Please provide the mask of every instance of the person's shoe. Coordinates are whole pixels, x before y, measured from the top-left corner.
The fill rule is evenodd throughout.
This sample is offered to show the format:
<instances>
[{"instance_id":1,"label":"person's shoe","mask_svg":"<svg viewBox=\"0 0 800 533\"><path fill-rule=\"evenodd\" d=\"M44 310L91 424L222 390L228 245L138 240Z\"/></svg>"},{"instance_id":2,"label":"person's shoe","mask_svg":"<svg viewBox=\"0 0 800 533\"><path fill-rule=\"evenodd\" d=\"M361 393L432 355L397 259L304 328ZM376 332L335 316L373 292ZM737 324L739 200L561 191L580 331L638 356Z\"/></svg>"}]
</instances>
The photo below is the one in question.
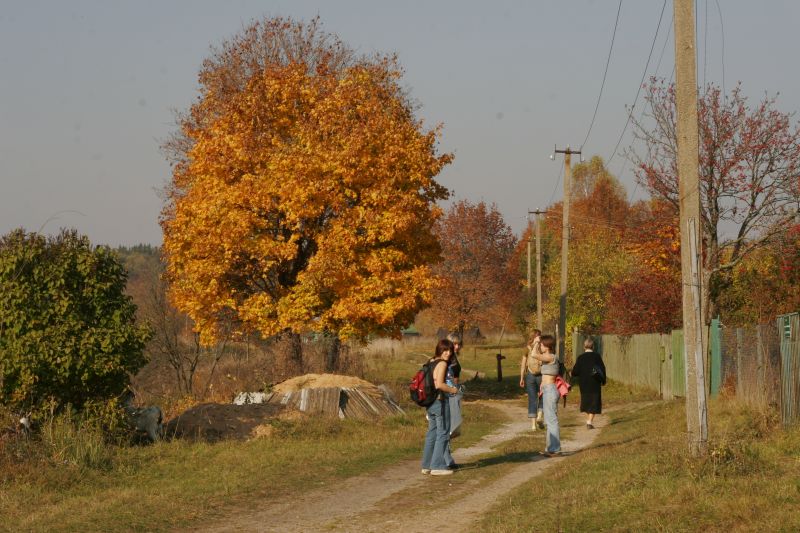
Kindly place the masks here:
<instances>
[{"instance_id":1,"label":"person's shoe","mask_svg":"<svg viewBox=\"0 0 800 533\"><path fill-rule=\"evenodd\" d=\"M421 468L421 472L424 476L425 475L431 474L431 471L432 470L423 468L422 470Z\"/></svg>"},{"instance_id":2,"label":"person's shoe","mask_svg":"<svg viewBox=\"0 0 800 533\"><path fill-rule=\"evenodd\" d=\"M586 428L590 430L593 429L594 429L594 427L592 423L587 422L586 427Z\"/></svg>"},{"instance_id":3,"label":"person's shoe","mask_svg":"<svg viewBox=\"0 0 800 533\"><path fill-rule=\"evenodd\" d=\"M561 452L554 452L544 451L540 454L546 457L559 457L561 454Z\"/></svg>"},{"instance_id":4,"label":"person's shoe","mask_svg":"<svg viewBox=\"0 0 800 533\"><path fill-rule=\"evenodd\" d=\"M544 421L542 420L537 419L536 422L537 427L540 429L545 429L546 426L545 425Z\"/></svg>"},{"instance_id":5,"label":"person's shoe","mask_svg":"<svg viewBox=\"0 0 800 533\"><path fill-rule=\"evenodd\" d=\"M454 473L453 470L445 469L443 470L431 470L430 473L433 476L440 476L451 475Z\"/></svg>"},{"instance_id":6,"label":"person's shoe","mask_svg":"<svg viewBox=\"0 0 800 533\"><path fill-rule=\"evenodd\" d=\"M456 463L451 463L453 464L448 465L448 468L452 470L456 470L460 468L460 465Z\"/></svg>"}]
</instances>

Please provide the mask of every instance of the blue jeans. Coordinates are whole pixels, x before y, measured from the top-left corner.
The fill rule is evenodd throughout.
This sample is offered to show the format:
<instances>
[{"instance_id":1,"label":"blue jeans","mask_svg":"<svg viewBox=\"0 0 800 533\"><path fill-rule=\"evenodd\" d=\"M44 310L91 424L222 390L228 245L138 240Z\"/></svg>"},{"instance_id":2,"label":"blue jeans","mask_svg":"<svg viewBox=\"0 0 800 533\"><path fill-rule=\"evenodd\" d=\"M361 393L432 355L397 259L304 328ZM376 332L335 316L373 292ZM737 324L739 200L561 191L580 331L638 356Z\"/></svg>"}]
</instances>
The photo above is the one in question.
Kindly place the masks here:
<instances>
[{"instance_id":1,"label":"blue jeans","mask_svg":"<svg viewBox=\"0 0 800 533\"><path fill-rule=\"evenodd\" d=\"M427 408L428 422L428 429L423 450L422 465L422 469L441 470L446 470L448 465L445 461L445 452L449 442L449 401L436 400L432 405Z\"/></svg>"},{"instance_id":2,"label":"blue jeans","mask_svg":"<svg viewBox=\"0 0 800 533\"><path fill-rule=\"evenodd\" d=\"M544 420L547 426L546 435L546 452L560 452L560 432L559 423L557 415L557 409L560 396L555 384L546 384L542 386L542 399L544 415Z\"/></svg>"},{"instance_id":3,"label":"blue jeans","mask_svg":"<svg viewBox=\"0 0 800 533\"><path fill-rule=\"evenodd\" d=\"M528 397L528 417L533 418L537 417L538 405L538 397L541 386L542 378L541 374L535 375L528 371L526 371L525 380L526 390Z\"/></svg>"}]
</instances>

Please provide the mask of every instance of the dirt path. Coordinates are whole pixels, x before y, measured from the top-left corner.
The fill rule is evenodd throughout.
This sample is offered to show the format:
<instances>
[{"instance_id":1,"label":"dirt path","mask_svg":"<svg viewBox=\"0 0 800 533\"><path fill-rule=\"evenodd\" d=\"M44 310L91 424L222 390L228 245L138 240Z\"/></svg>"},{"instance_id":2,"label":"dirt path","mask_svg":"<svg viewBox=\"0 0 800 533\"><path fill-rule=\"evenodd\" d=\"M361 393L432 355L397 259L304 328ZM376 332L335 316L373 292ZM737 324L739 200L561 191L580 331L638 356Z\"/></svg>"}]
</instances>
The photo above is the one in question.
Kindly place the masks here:
<instances>
[{"instance_id":1,"label":"dirt path","mask_svg":"<svg viewBox=\"0 0 800 533\"><path fill-rule=\"evenodd\" d=\"M330 488L313 490L292 501L272 503L251 514L230 517L223 523L212 524L205 531L215 532L232 531L296 532L317 531L383 531L428 532L441 527L456 531L468 531L472 523L490 509L503 495L557 463L564 458L546 458L532 451L528 454L497 455L477 462L477 457L498 452L492 448L531 431L526 411L518 400L485 402L504 411L511 421L473 446L454 450L454 457L463 467L453 475L436 478L420 474L419 458L398 463L384 470L348 479ZM576 453L591 444L598 432L577 424L573 439L561 441L564 454ZM436 490L441 490L447 502L438 501L437 506L447 505L448 513L437 513L424 495ZM595 420L598 429L606 425L608 417L601 415ZM567 407L567 413L574 414L576 408L572 405ZM436 522L437 515L442 515L441 523ZM560 418L570 418L562 412Z\"/></svg>"}]
</instances>

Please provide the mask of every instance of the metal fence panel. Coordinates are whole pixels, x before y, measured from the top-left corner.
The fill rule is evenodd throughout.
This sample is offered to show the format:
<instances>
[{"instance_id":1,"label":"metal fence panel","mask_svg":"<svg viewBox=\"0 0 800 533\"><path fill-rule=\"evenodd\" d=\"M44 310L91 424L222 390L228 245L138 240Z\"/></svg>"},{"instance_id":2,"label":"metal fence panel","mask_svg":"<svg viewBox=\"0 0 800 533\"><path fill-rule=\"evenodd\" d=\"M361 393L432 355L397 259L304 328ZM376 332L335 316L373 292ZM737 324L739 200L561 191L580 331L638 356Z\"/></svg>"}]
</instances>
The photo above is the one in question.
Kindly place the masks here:
<instances>
[{"instance_id":1,"label":"metal fence panel","mask_svg":"<svg viewBox=\"0 0 800 533\"><path fill-rule=\"evenodd\" d=\"M686 393L686 377L684 347L684 338L682 330L673 330L671 333L672 372L672 391L674 396L679 397L685 397Z\"/></svg>"},{"instance_id":2,"label":"metal fence panel","mask_svg":"<svg viewBox=\"0 0 800 533\"><path fill-rule=\"evenodd\" d=\"M782 422L786 425L797 423L800 419L800 314L795 313L779 316L776 321L776 326L778 330L780 358L781 362L781 379L782 383L781 390L781 414Z\"/></svg>"}]
</instances>

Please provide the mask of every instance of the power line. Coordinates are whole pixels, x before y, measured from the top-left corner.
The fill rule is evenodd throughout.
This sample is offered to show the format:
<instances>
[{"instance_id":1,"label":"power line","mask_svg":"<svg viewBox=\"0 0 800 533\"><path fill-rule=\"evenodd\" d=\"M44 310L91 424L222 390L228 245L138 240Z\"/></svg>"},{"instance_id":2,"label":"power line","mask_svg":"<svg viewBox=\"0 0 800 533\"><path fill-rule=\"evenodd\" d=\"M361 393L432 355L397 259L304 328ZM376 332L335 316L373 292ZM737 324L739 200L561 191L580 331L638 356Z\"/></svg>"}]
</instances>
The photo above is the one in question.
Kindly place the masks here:
<instances>
[{"instance_id":1,"label":"power line","mask_svg":"<svg viewBox=\"0 0 800 533\"><path fill-rule=\"evenodd\" d=\"M668 32L664 41L657 65L653 76L657 76L664 54L666 47L669 42L671 34L674 21L674 13L668 27Z\"/></svg>"},{"instance_id":2,"label":"power line","mask_svg":"<svg viewBox=\"0 0 800 533\"><path fill-rule=\"evenodd\" d=\"M553 199L560 183L561 178L563 169L564 167L564 163L562 159L562 162L558 172L557 177L556 183L551 195L548 205L552 205Z\"/></svg>"},{"instance_id":3,"label":"power line","mask_svg":"<svg viewBox=\"0 0 800 533\"><path fill-rule=\"evenodd\" d=\"M722 83L723 95L726 95L725 88L725 46L724 25L722 13L720 5L719 0L715 0L719 16L721 26L722 46Z\"/></svg>"},{"instance_id":4,"label":"power line","mask_svg":"<svg viewBox=\"0 0 800 533\"><path fill-rule=\"evenodd\" d=\"M633 104L630 109L625 125L613 151L611 155L607 160L609 165L615 156L629 124L645 79L649 66L652 55L660 28L667 1L664 0L659 18L658 23L643 74Z\"/></svg>"},{"instance_id":5,"label":"power line","mask_svg":"<svg viewBox=\"0 0 800 533\"><path fill-rule=\"evenodd\" d=\"M630 109L625 125L612 153L607 160L609 165L615 156L629 124L634 110L645 79L655 45L660 28L666 4L666 0L664 0L659 18L658 23L646 64L633 104Z\"/></svg>"},{"instance_id":6,"label":"power line","mask_svg":"<svg viewBox=\"0 0 800 533\"><path fill-rule=\"evenodd\" d=\"M622 0L619 0L618 8L610 46L600 89L594 111L586 136L581 146L581 147L587 142L593 127L596 118L604 87L612 54L614 42L619 20L621 10Z\"/></svg>"},{"instance_id":7,"label":"power line","mask_svg":"<svg viewBox=\"0 0 800 533\"><path fill-rule=\"evenodd\" d=\"M708 31L708 0L705 0L704 3L705 12L704 17L704 43L703 82L703 87L706 88L707 59L707 53Z\"/></svg>"}]
</instances>

